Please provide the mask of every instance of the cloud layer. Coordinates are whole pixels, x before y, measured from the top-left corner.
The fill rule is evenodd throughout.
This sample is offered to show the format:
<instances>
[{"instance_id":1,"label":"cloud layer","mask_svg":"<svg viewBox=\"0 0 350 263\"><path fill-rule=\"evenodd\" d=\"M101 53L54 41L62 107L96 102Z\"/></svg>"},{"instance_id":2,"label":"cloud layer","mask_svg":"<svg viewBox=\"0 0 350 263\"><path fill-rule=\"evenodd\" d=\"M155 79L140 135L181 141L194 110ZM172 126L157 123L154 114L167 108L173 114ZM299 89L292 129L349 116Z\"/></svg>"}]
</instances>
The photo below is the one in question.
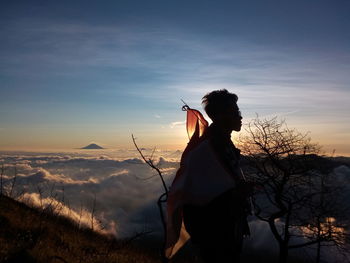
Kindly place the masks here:
<instances>
[{"instance_id":1,"label":"cloud layer","mask_svg":"<svg viewBox=\"0 0 350 263\"><path fill-rule=\"evenodd\" d=\"M12 196L21 196L22 200L33 203L38 206L45 207L50 205L55 208L58 213L68 216L80 224L90 227L92 223L96 229L99 225L104 227L99 230L120 237L126 237L145 230L151 230L156 235L161 234L161 224L156 200L163 192L162 186L157 174L138 158L135 151L125 151L124 155L130 158L121 158L121 153L117 158L107 151L102 151L97 155L98 151L92 154L74 153L39 154L30 153L2 154L0 160L4 165L5 172L3 176L6 191L10 192L15 172L17 175L15 185L12 191ZM250 224L252 234L245 244L247 250L252 249L258 251L267 251L274 253L278 253L278 246L267 224L251 217ZM181 152L164 152L158 151L153 154L162 170L167 185L170 185L175 173L179 166L179 159ZM339 183L350 183L350 170L348 166L342 165L334 169L334 182ZM152 153L152 149L145 149L145 154ZM91 219L91 213L95 209L93 223ZM297 252L308 254L309 250ZM350 195L345 198L350 199Z\"/></svg>"},{"instance_id":2,"label":"cloud layer","mask_svg":"<svg viewBox=\"0 0 350 263\"><path fill-rule=\"evenodd\" d=\"M121 237L130 235L135 232L140 231L145 227L158 229L159 225L156 203L157 199L163 192L161 183L156 173L139 159L135 158L120 160L110 158L106 156L90 157L79 157L66 155L46 156L30 156L19 155L5 157L1 160L5 163L5 185L9 192L12 185L12 179L15 173L17 174L13 195L24 193L24 198L31 198L35 204L48 204L51 199L56 199L66 210L68 204L72 212L71 217L76 219L82 207L86 213L91 213L94 200L96 197L96 216L109 231ZM178 166L178 162L168 159L156 157L166 181L169 185ZM116 226L116 229L112 229L108 226Z\"/></svg>"}]
</instances>

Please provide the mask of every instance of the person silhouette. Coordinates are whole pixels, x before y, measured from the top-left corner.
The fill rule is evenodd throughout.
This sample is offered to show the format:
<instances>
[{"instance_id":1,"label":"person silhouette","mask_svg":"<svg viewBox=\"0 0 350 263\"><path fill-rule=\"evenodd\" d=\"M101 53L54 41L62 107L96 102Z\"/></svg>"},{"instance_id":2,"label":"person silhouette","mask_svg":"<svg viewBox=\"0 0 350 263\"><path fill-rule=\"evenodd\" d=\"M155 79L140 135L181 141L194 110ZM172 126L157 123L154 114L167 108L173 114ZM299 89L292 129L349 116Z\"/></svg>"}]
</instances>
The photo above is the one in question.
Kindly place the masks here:
<instances>
[{"instance_id":1,"label":"person silhouette","mask_svg":"<svg viewBox=\"0 0 350 263\"><path fill-rule=\"evenodd\" d=\"M243 236L250 234L247 220L247 216L250 211L249 198L253 189L253 184L246 181L240 167L240 152L231 141L231 135L232 131L240 132L242 124L242 117L237 104L238 96L224 89L210 92L202 98L202 103L207 114L213 123L208 127L204 126L202 135L191 139L181 158L180 167L170 189L168 198L167 247L166 254L169 259L190 237L193 244L198 246L201 257L205 263L212 262L239 262L242 248ZM199 129L199 124L197 123L197 136ZM198 116L200 121L203 116Z\"/></svg>"}]
</instances>

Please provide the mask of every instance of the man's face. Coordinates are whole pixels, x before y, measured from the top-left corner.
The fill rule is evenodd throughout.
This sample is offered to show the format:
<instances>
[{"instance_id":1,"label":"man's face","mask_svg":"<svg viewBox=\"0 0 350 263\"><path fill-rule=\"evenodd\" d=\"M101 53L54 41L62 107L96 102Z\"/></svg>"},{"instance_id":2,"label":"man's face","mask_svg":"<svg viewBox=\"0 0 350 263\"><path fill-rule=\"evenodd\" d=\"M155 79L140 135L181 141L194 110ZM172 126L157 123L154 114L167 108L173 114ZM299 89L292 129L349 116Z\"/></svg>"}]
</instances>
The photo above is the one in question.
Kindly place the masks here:
<instances>
[{"instance_id":1,"label":"man's face","mask_svg":"<svg viewBox=\"0 0 350 263\"><path fill-rule=\"evenodd\" d=\"M242 122L242 117L238 107L237 104L233 104L229 106L228 106L226 110L218 116L218 121L221 126L222 127L227 130L232 131L239 131L241 130Z\"/></svg>"}]
</instances>

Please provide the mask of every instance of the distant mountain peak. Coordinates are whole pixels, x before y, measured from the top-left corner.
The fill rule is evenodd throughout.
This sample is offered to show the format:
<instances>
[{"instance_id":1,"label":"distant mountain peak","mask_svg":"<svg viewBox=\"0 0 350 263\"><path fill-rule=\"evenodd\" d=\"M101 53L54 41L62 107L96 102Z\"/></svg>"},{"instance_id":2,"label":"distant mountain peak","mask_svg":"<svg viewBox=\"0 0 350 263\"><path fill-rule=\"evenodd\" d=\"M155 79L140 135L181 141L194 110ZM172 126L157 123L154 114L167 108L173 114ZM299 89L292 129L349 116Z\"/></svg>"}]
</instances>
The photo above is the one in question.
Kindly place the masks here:
<instances>
[{"instance_id":1,"label":"distant mountain peak","mask_svg":"<svg viewBox=\"0 0 350 263\"><path fill-rule=\"evenodd\" d=\"M81 148L82 149L104 149L104 148L94 143L92 143L86 146Z\"/></svg>"}]
</instances>

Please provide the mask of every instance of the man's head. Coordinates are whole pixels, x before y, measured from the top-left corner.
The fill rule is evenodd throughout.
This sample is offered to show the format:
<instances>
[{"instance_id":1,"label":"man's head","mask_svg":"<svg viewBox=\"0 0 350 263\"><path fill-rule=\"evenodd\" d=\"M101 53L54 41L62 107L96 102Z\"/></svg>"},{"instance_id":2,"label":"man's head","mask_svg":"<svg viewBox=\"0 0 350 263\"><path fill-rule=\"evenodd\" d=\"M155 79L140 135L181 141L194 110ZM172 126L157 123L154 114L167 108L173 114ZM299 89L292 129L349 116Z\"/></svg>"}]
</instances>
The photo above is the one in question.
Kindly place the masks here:
<instances>
[{"instance_id":1,"label":"man's head","mask_svg":"<svg viewBox=\"0 0 350 263\"><path fill-rule=\"evenodd\" d=\"M236 131L240 131L242 123L241 121L242 119L239 109L237 105L238 97L237 95L229 92L225 89L221 90L216 90L209 93L205 95L202 99L202 103L207 114L211 118L213 122L221 127L226 130L230 131L234 130Z\"/></svg>"}]
</instances>

